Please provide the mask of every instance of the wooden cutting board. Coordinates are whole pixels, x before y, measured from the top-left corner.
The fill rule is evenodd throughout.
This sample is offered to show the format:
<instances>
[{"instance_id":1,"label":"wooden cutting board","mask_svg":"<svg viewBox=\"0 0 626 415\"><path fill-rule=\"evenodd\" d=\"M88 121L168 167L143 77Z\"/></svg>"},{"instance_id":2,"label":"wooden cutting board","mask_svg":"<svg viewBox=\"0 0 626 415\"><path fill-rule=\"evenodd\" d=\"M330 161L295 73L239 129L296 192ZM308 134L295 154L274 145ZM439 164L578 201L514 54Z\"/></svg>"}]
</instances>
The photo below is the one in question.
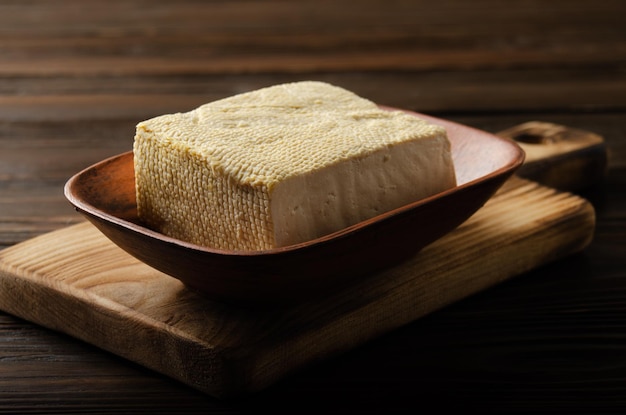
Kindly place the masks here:
<instances>
[{"instance_id":1,"label":"wooden cutting board","mask_svg":"<svg viewBox=\"0 0 626 415\"><path fill-rule=\"evenodd\" d=\"M0 251L0 309L43 326L63 332L162 373L218 398L234 397L260 390L306 365L345 351L449 304L546 263L581 250L592 240L595 222L593 206L581 198L514 175L488 203L459 228L427 247L407 262L387 271L362 280L350 287L321 299L281 309L250 310L211 302L182 285L179 281L152 269L119 249L90 224L86 222L40 236Z\"/></svg>"}]
</instances>

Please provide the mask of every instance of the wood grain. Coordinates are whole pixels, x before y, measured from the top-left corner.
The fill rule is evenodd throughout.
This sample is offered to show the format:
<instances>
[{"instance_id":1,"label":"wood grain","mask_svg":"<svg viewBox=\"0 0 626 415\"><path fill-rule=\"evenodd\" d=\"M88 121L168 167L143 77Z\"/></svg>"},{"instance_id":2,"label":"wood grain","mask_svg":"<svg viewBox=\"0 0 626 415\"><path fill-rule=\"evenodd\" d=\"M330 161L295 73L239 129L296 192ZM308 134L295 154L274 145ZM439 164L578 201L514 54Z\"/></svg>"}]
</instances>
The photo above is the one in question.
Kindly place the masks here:
<instances>
[{"instance_id":1,"label":"wood grain","mask_svg":"<svg viewBox=\"0 0 626 415\"><path fill-rule=\"evenodd\" d=\"M195 1L183 1L173 7L167 2L158 2L148 7L141 1L74 1L55 7L40 1L33 2L33 11L10 5L2 6L0 24L3 29L7 60L0 68L0 74L58 75L110 73L120 75L126 74L255 73L385 70L427 70L457 68L551 66L601 64L612 63L626 55L619 1L601 1L590 7L585 0L542 2L538 1L516 2L505 7L488 0L474 1L472 8L458 0L446 0L434 7L428 2L345 1L340 4L330 1L268 1L260 3L245 1L218 2L202 7ZM38 25L36 33L30 31L30 25Z\"/></svg>"},{"instance_id":2,"label":"wood grain","mask_svg":"<svg viewBox=\"0 0 626 415\"><path fill-rule=\"evenodd\" d=\"M302 367L349 349L481 290L543 264L581 250L592 240L595 223L594 209L583 199L513 177L501 191L467 222L408 261L388 271L360 281L335 294L286 308L270 309L246 309L210 302L200 294L185 288L180 282L156 271L124 253L89 224L81 224L45 235L0 252L0 308L31 321L72 335L179 380L213 396L224 398L259 391Z\"/></svg>"},{"instance_id":3,"label":"wood grain","mask_svg":"<svg viewBox=\"0 0 626 415\"><path fill-rule=\"evenodd\" d=\"M525 162L521 169L516 173L520 176L560 190L574 191L588 188L605 179L607 172L607 150L605 141L599 134L552 123L530 121L497 133L500 136L515 140L525 153Z\"/></svg>"},{"instance_id":4,"label":"wood grain","mask_svg":"<svg viewBox=\"0 0 626 415\"><path fill-rule=\"evenodd\" d=\"M607 139L608 176L582 193L596 209L596 229L592 243L582 252L552 263L449 306L339 356L313 365L246 400L224 403L91 345L0 312L0 413L248 414L253 413L413 413L434 406L442 412L612 414L626 412L625 304L626 300L626 157L625 2L620 0L526 1L403 0L309 1L142 1L63 0L57 2L0 0L0 249L82 221L62 197L63 182L82 167L130 149L135 122L161 113L188 110L200 103L263 86L300 79L317 79L341 85L385 105L416 110L495 133L530 120L554 123L597 133ZM354 57L354 66L344 56Z\"/></svg>"}]
</instances>

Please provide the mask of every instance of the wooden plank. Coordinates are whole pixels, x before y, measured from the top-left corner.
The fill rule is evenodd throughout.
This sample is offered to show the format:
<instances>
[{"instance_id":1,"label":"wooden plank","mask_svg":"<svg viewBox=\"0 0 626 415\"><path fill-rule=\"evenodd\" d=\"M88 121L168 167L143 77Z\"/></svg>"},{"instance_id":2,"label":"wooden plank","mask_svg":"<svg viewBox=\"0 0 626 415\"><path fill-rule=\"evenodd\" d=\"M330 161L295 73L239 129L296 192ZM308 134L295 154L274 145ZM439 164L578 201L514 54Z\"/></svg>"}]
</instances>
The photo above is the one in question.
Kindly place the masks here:
<instances>
[{"instance_id":1,"label":"wooden plank","mask_svg":"<svg viewBox=\"0 0 626 415\"><path fill-rule=\"evenodd\" d=\"M86 121L99 123L126 120L132 126L124 133L127 139L132 139L134 124L144 119L166 113L187 111L201 104L243 92L279 83L310 79L336 84L383 105L388 105L434 115L442 114L491 112L501 114L511 112L585 110L620 110L626 107L626 80L620 67L590 67L561 70L531 69L503 71L477 70L470 72L366 72L326 73L308 72L269 74L209 75L200 70L160 76L154 72L139 78L133 73L118 75L111 73L88 74L87 79L74 78L72 73L11 79L0 93L0 112L2 120L13 123L40 122L50 123L75 121L78 126L85 126L83 134L87 140L91 134L100 134L110 128L107 124L99 125L100 130L90 129ZM117 66L114 61L105 61L102 65L107 68Z\"/></svg>"},{"instance_id":2,"label":"wooden plank","mask_svg":"<svg viewBox=\"0 0 626 415\"><path fill-rule=\"evenodd\" d=\"M588 1L515 2L504 7L496 0L473 1L471 8L461 0L446 0L435 7L428 1L399 2L365 1L325 2L302 0L294 2L279 1L263 2L240 1L226 2L179 2L174 9L168 2L133 2L74 1L52 6L40 1L33 2L28 9L10 4L0 7L0 39L6 59L0 60L0 73L24 74L130 72L195 70L216 73L320 71L409 70L500 68L594 65L623 61L626 51L622 19L625 3L618 1L597 2L590 7Z\"/></svg>"},{"instance_id":3,"label":"wooden plank","mask_svg":"<svg viewBox=\"0 0 626 415\"><path fill-rule=\"evenodd\" d=\"M330 296L286 309L247 310L210 302L177 281L142 264L112 244L89 224L79 224L40 236L0 252L0 309L47 327L64 332L170 376L216 397L230 397L262 389L307 365L345 351L458 300L545 263L580 250L590 242L594 228L594 209L583 199L514 177L503 189L467 222L405 263L382 274L373 276Z\"/></svg>"}]
</instances>

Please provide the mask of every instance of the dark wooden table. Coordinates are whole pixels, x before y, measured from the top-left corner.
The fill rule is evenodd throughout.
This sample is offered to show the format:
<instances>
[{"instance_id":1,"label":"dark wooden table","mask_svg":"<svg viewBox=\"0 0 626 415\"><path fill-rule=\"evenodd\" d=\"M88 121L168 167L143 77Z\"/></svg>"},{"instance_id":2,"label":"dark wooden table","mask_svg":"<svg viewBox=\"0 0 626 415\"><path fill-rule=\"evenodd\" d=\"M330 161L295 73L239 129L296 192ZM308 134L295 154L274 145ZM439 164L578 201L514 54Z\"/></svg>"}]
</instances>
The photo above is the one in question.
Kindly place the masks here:
<instances>
[{"instance_id":1,"label":"dark wooden table","mask_svg":"<svg viewBox=\"0 0 626 415\"><path fill-rule=\"evenodd\" d=\"M260 87L294 80L313 79L335 83L382 104L415 110L494 132L531 120L547 121L596 132L605 138L609 149L609 169L607 178L580 192L596 207L597 229L593 243L583 252L535 270L430 315L355 350L302 371L255 396L236 401L218 401L170 379L74 339L0 312L0 413L249 413L263 411L293 413L381 413L455 410L483 413L626 413L626 22L626 2L619 0L499 1L495 0L377 1L88 1L34 2L0 1L0 249L35 236L82 221L62 196L62 186L69 176L96 161L131 149L135 123L162 113L188 110L202 103Z\"/></svg>"}]
</instances>

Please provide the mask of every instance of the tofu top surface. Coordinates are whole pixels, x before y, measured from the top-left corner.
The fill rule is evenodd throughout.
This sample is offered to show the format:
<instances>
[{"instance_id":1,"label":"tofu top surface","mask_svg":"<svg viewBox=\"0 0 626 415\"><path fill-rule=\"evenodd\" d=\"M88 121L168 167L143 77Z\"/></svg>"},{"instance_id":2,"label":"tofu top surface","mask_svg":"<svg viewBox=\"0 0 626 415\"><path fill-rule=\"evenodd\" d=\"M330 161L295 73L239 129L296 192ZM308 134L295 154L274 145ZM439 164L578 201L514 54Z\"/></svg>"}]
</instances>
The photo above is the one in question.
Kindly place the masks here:
<instances>
[{"instance_id":1,"label":"tofu top surface","mask_svg":"<svg viewBox=\"0 0 626 415\"><path fill-rule=\"evenodd\" d=\"M374 103L342 88L321 82L304 81L269 87L233 96L203 105L189 112L163 115L137 124L137 138L153 140L160 146L166 146L200 158L212 169L230 177L244 185L273 187L277 183L291 176L305 174L345 160L362 157L376 151L408 141L445 137L445 129L400 111L382 110Z\"/></svg>"}]
</instances>

